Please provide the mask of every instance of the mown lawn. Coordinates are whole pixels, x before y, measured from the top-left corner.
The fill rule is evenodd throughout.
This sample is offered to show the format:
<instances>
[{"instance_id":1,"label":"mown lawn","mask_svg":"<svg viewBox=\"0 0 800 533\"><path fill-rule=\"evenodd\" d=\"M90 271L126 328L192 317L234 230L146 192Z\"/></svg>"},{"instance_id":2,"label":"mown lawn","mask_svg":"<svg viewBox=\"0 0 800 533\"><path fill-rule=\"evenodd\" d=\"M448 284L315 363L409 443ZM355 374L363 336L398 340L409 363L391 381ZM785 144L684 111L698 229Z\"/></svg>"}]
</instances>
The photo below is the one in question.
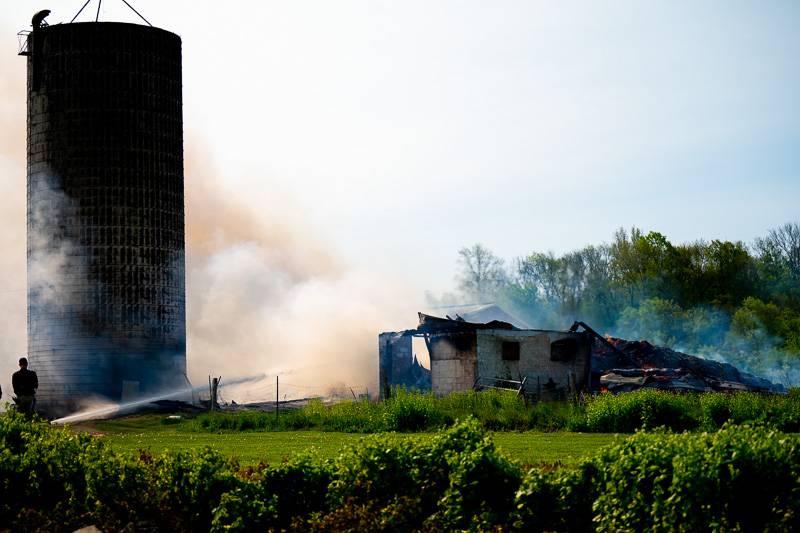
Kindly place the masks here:
<instances>
[{"instance_id":1,"label":"mown lawn","mask_svg":"<svg viewBox=\"0 0 800 533\"><path fill-rule=\"evenodd\" d=\"M161 423L163 416L149 415L81 425L74 429L98 432L115 450L134 453L141 449L157 453L167 450L178 451L208 446L225 455L236 456L242 464L276 463L294 454L309 451L326 458L334 457L347 446L356 444L366 436L362 434L314 431L310 430L295 431L206 433L186 430L179 425L165 425ZM602 446L612 443L616 435L607 433L533 432L493 432L492 436L498 448L509 457L524 465L558 464L569 465L575 464L581 457L590 455ZM408 439L429 439L432 433L401 434Z\"/></svg>"}]
</instances>

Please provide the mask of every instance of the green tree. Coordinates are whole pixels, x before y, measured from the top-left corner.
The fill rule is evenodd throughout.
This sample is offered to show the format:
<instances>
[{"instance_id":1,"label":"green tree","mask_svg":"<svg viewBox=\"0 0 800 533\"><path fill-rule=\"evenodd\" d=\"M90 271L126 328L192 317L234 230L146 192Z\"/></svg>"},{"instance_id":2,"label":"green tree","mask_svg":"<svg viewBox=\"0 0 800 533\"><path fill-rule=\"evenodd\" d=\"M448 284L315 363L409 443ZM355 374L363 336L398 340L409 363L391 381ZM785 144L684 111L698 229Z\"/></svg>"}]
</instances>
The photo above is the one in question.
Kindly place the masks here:
<instances>
[{"instance_id":1,"label":"green tree","mask_svg":"<svg viewBox=\"0 0 800 533\"><path fill-rule=\"evenodd\" d=\"M477 243L472 246L462 248L458 251L460 271L458 277L459 289L470 298L474 298L477 302L492 301L496 298L501 289L506 285L508 277L505 270L503 260L499 258L490 250L481 244Z\"/></svg>"},{"instance_id":2,"label":"green tree","mask_svg":"<svg viewBox=\"0 0 800 533\"><path fill-rule=\"evenodd\" d=\"M741 338L764 345L775 344L793 354L800 355L800 314L789 308L783 308L773 303L763 301L753 297L747 297L741 307L733 314L731 328L731 332Z\"/></svg>"},{"instance_id":3,"label":"green tree","mask_svg":"<svg viewBox=\"0 0 800 533\"><path fill-rule=\"evenodd\" d=\"M645 235L636 228L632 228L629 237L623 228L618 230L611 245L611 273L616 285L625 296L627 305L637 305L639 301L651 297L672 298L676 296L676 286L674 282L676 271L676 252L674 247L665 236L657 232L650 232Z\"/></svg>"},{"instance_id":4,"label":"green tree","mask_svg":"<svg viewBox=\"0 0 800 533\"><path fill-rule=\"evenodd\" d=\"M757 266L761 287L761 294L769 299L791 307L800 312L800 223L787 223L769 231L766 237L757 239L753 247L757 257Z\"/></svg>"},{"instance_id":5,"label":"green tree","mask_svg":"<svg viewBox=\"0 0 800 533\"><path fill-rule=\"evenodd\" d=\"M686 336L684 326L685 319L682 308L671 301L658 298L652 298L642 301L638 307L627 307L621 314L616 327L620 335L634 339L647 339L654 344L665 346L674 346Z\"/></svg>"},{"instance_id":6,"label":"green tree","mask_svg":"<svg viewBox=\"0 0 800 533\"><path fill-rule=\"evenodd\" d=\"M757 280L755 262L743 243L714 240L707 246L706 282L704 286L707 288L706 301L720 306L727 309L732 309L748 296L755 293Z\"/></svg>"}]
</instances>

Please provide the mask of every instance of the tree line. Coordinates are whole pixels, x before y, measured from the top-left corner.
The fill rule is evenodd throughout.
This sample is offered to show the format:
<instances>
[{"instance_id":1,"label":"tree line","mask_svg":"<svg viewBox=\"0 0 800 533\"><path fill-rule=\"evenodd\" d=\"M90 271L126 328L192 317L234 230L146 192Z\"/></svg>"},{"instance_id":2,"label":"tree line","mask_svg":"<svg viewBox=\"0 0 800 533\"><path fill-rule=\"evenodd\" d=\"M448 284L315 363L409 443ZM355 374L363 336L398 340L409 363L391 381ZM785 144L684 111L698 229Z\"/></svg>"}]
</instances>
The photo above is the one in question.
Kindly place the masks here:
<instances>
[{"instance_id":1,"label":"tree line","mask_svg":"<svg viewBox=\"0 0 800 533\"><path fill-rule=\"evenodd\" d=\"M537 251L506 262L480 243L458 251L458 293L429 298L431 304L477 303L496 302L535 328L566 328L575 320L583 320L597 329L614 335L645 339L654 343L722 359L792 385L800 376L800 293L800 223L785 223L749 244L739 241L713 240L676 244L657 231L644 232L637 227L617 230L610 242L587 246L562 254Z\"/></svg>"}]
</instances>

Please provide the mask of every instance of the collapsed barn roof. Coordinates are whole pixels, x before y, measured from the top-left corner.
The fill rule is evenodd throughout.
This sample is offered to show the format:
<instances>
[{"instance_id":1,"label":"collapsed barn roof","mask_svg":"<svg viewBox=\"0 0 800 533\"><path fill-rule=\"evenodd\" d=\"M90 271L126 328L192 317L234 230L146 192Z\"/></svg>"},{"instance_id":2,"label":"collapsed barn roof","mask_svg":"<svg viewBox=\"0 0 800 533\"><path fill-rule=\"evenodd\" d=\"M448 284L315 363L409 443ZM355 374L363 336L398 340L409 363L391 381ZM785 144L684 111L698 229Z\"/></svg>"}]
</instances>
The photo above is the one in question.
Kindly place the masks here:
<instances>
[{"instance_id":1,"label":"collapsed barn roof","mask_svg":"<svg viewBox=\"0 0 800 533\"><path fill-rule=\"evenodd\" d=\"M411 335L416 336L451 333L475 331L481 329L516 330L520 329L510 323L498 320L494 320L484 323L467 321L458 315L454 318L447 316L444 318L418 312L419 323L417 328L396 332L396 334L407 336Z\"/></svg>"},{"instance_id":2,"label":"collapsed barn roof","mask_svg":"<svg viewBox=\"0 0 800 533\"><path fill-rule=\"evenodd\" d=\"M462 305L441 307L428 310L432 313L439 314L444 313L446 316L456 320L462 319L467 322L485 324L495 321L506 322L520 329L533 329L526 322L511 314L495 303L483 303L485 304Z\"/></svg>"},{"instance_id":3,"label":"collapsed barn roof","mask_svg":"<svg viewBox=\"0 0 800 533\"><path fill-rule=\"evenodd\" d=\"M436 317L419 312L419 325L415 332L420 333L446 333L460 331L474 331L480 329L517 330L520 329L507 322L496 320L484 323L473 322L469 322L458 316L454 319L449 317L445 318Z\"/></svg>"}]
</instances>

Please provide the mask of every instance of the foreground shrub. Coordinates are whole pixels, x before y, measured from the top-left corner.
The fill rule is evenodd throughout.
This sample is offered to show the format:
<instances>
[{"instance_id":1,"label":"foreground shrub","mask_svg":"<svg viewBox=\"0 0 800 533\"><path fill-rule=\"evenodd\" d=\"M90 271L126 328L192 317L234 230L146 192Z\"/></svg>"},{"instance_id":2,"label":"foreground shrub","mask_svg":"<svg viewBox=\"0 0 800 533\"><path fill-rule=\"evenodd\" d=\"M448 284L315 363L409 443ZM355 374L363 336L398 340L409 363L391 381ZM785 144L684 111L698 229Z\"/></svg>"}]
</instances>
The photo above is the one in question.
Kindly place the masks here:
<instances>
[{"instance_id":1,"label":"foreground shrub","mask_svg":"<svg viewBox=\"0 0 800 533\"><path fill-rule=\"evenodd\" d=\"M229 492L222 494L219 503L214 509L210 532L224 532L267 531L270 526L278 522L279 513L276 508L275 499L263 500L256 487L252 485L244 485Z\"/></svg>"},{"instance_id":2,"label":"foreground shrub","mask_svg":"<svg viewBox=\"0 0 800 533\"><path fill-rule=\"evenodd\" d=\"M498 453L490 441L484 439L475 450L450 457L450 483L439 504L440 509L434 521L444 529L457 530L472 528L486 530L505 523L514 505L514 497L520 483L521 475L520 469Z\"/></svg>"},{"instance_id":3,"label":"foreground shrub","mask_svg":"<svg viewBox=\"0 0 800 533\"><path fill-rule=\"evenodd\" d=\"M328 487L332 480L330 464L314 461L310 455L302 455L290 461L271 468L261 465L254 471L246 472L244 478L250 482L239 485L235 490L222 495L218 506L213 510L212 531L286 530L291 527L293 519L326 510Z\"/></svg>"},{"instance_id":4,"label":"foreground shrub","mask_svg":"<svg viewBox=\"0 0 800 533\"><path fill-rule=\"evenodd\" d=\"M18 523L18 517L23 516L25 524L33 524L36 529L57 528L62 521L65 528L79 524L81 519L87 512L87 486L83 464L101 459L104 449L101 444L88 435L73 435L64 430L53 430L42 420L30 420L13 410L0 417L0 505L0 524L9 525ZM60 517L59 521L54 521L53 516Z\"/></svg>"},{"instance_id":5,"label":"foreground shrub","mask_svg":"<svg viewBox=\"0 0 800 533\"><path fill-rule=\"evenodd\" d=\"M781 531L800 530L800 439L760 427L728 423L715 433L639 432L610 446L573 469L523 471L498 451L477 420L469 419L426 439L402 439L387 433L369 437L329 462L306 455L278 465L244 469L210 450L152 456L143 452L136 456L118 455L96 438L74 434L10 413L0 417L0 524L11 531L71 531L93 523L105 530L207 531L334 530L402 531L406 530L633 531L646 530Z\"/></svg>"},{"instance_id":6,"label":"foreground shrub","mask_svg":"<svg viewBox=\"0 0 800 533\"><path fill-rule=\"evenodd\" d=\"M511 522L515 529L521 531L592 531L593 510L592 506L599 490L597 466L591 462L583 462L574 469L562 469L554 471L545 471L537 469L530 470L522 481L515 500L515 509L511 517Z\"/></svg>"},{"instance_id":7,"label":"foreground shrub","mask_svg":"<svg viewBox=\"0 0 800 533\"><path fill-rule=\"evenodd\" d=\"M218 453L208 448L199 451L183 452L161 455L154 458L145 458L144 466L148 469L153 484L152 489L160 496L159 507L168 509L177 518L178 522L193 530L201 529L210 523L213 510L223 495L241 488L244 482L236 475L239 466L235 461L226 459Z\"/></svg>"},{"instance_id":8,"label":"foreground shrub","mask_svg":"<svg viewBox=\"0 0 800 533\"><path fill-rule=\"evenodd\" d=\"M592 461L599 473L600 490L593 506L595 527L599 531L612 531L649 529L694 531L710 529L716 531L742 530L791 531L800 527L800 450L797 440L778 433L751 427L727 426L715 433L670 435L640 433L615 446L608 448Z\"/></svg>"},{"instance_id":9,"label":"foreground shrub","mask_svg":"<svg viewBox=\"0 0 800 533\"><path fill-rule=\"evenodd\" d=\"M426 442L402 443L388 435L376 436L343 454L336 462L335 478L330 487L332 512L315 522L321 527L336 529L358 526L376 530L403 530L427 527L438 529L463 528L473 525L488 525L504 522L513 505L513 500L521 475L519 468L498 453L475 419L464 422Z\"/></svg>"}]
</instances>

